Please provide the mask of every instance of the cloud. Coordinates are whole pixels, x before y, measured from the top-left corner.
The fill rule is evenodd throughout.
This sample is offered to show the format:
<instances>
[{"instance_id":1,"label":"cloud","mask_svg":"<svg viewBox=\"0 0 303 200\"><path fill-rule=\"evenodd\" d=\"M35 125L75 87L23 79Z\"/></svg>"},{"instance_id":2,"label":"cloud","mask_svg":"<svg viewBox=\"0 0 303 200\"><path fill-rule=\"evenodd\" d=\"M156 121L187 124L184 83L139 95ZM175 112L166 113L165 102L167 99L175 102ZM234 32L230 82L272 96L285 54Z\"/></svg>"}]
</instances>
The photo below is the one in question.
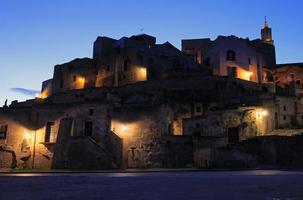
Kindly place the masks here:
<instances>
[{"instance_id":1,"label":"cloud","mask_svg":"<svg viewBox=\"0 0 303 200\"><path fill-rule=\"evenodd\" d=\"M17 93L33 97L36 97L40 92L36 90L34 90L23 88L10 88L10 90L16 93Z\"/></svg>"}]
</instances>

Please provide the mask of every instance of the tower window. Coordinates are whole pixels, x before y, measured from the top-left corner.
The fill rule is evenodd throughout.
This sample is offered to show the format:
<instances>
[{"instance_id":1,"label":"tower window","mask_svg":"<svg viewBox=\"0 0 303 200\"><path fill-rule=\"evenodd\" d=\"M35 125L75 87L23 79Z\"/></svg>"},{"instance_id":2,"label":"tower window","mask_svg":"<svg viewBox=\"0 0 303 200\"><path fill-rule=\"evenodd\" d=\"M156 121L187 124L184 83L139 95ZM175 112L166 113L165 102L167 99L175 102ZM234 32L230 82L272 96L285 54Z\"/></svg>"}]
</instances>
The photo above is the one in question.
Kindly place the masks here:
<instances>
[{"instance_id":1,"label":"tower window","mask_svg":"<svg viewBox=\"0 0 303 200\"><path fill-rule=\"evenodd\" d=\"M235 51L231 50L228 50L226 56L226 60L231 61L235 61L236 59L236 55Z\"/></svg>"},{"instance_id":2,"label":"tower window","mask_svg":"<svg viewBox=\"0 0 303 200\"><path fill-rule=\"evenodd\" d=\"M0 125L0 139L6 139L7 133L8 125Z\"/></svg>"}]
</instances>

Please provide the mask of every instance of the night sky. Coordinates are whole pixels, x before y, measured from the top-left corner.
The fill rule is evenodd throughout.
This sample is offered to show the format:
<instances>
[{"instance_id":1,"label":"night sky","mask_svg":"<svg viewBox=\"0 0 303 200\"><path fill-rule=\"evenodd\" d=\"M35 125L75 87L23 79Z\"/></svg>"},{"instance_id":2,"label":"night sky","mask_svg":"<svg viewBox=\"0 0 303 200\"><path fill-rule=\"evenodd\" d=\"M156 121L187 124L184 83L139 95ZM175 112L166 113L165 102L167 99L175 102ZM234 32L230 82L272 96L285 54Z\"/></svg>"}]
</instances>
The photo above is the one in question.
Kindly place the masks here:
<instances>
[{"instance_id":1,"label":"night sky","mask_svg":"<svg viewBox=\"0 0 303 200\"><path fill-rule=\"evenodd\" d=\"M264 21L264 16L267 16L268 21L273 30L273 37L275 41L278 63L303 62L303 39L302 35L303 31L302 21L303 17L303 0L284 1L280 0L256 0L252 1L242 0L186 0L182 1L170 0L143 0L139 1L131 0L127 1L117 0L11 0L0 0L0 106L2 106L5 100L24 100L32 97L21 95L10 88L24 88L36 90L40 90L42 81L51 78L54 65L67 62L78 57L92 57L92 45L98 34L118 39L124 36L129 36L143 32L157 37L157 43L168 41L180 48L181 39L210 37L214 39L219 35L234 35L245 38L255 39L260 37L260 31Z\"/></svg>"}]
</instances>

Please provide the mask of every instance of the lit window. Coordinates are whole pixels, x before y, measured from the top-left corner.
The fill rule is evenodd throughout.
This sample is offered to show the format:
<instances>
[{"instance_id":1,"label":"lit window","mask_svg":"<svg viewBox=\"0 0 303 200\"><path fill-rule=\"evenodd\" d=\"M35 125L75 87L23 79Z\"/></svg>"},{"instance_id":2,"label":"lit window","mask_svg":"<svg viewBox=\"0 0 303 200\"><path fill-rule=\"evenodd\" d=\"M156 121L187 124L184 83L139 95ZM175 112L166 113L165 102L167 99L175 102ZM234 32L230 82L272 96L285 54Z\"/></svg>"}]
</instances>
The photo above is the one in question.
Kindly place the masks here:
<instances>
[{"instance_id":1,"label":"lit window","mask_svg":"<svg viewBox=\"0 0 303 200\"><path fill-rule=\"evenodd\" d=\"M7 133L8 125L0 125L0 139L6 139Z\"/></svg>"}]
</instances>

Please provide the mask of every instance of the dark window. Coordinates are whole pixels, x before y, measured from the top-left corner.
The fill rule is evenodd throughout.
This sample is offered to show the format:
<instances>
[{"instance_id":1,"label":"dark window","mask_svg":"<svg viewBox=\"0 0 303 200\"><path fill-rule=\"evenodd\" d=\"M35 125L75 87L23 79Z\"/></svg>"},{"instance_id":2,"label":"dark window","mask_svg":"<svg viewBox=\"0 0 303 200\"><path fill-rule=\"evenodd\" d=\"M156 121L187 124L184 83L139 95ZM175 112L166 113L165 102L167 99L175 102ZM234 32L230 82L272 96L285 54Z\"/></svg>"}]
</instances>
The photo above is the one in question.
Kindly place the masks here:
<instances>
[{"instance_id":1,"label":"dark window","mask_svg":"<svg viewBox=\"0 0 303 200\"><path fill-rule=\"evenodd\" d=\"M85 136L90 136L91 137L92 136L93 128L93 123L90 121L87 121L85 122L84 133Z\"/></svg>"},{"instance_id":2,"label":"dark window","mask_svg":"<svg viewBox=\"0 0 303 200\"><path fill-rule=\"evenodd\" d=\"M174 68L179 68L180 66L180 61L177 59L173 59L172 64Z\"/></svg>"},{"instance_id":3,"label":"dark window","mask_svg":"<svg viewBox=\"0 0 303 200\"><path fill-rule=\"evenodd\" d=\"M228 50L226 56L226 60L233 61L237 60L236 59L236 55L235 51L231 50Z\"/></svg>"},{"instance_id":4,"label":"dark window","mask_svg":"<svg viewBox=\"0 0 303 200\"><path fill-rule=\"evenodd\" d=\"M295 76L292 72L290 75L293 80L295 77Z\"/></svg>"},{"instance_id":5,"label":"dark window","mask_svg":"<svg viewBox=\"0 0 303 200\"><path fill-rule=\"evenodd\" d=\"M63 79L61 79L60 82L60 88L63 88Z\"/></svg>"},{"instance_id":6,"label":"dark window","mask_svg":"<svg viewBox=\"0 0 303 200\"><path fill-rule=\"evenodd\" d=\"M194 131L193 134L193 136L197 137L201 135L199 131Z\"/></svg>"},{"instance_id":7,"label":"dark window","mask_svg":"<svg viewBox=\"0 0 303 200\"><path fill-rule=\"evenodd\" d=\"M128 61L126 59L124 62L123 70L126 71L128 70Z\"/></svg>"},{"instance_id":8,"label":"dark window","mask_svg":"<svg viewBox=\"0 0 303 200\"><path fill-rule=\"evenodd\" d=\"M199 128L201 126L199 125L201 124L197 123L195 124L196 128Z\"/></svg>"},{"instance_id":9,"label":"dark window","mask_svg":"<svg viewBox=\"0 0 303 200\"><path fill-rule=\"evenodd\" d=\"M285 114L283 117L283 120L287 120L287 116Z\"/></svg>"},{"instance_id":10,"label":"dark window","mask_svg":"<svg viewBox=\"0 0 303 200\"><path fill-rule=\"evenodd\" d=\"M251 65L251 59L249 57L248 60L249 65Z\"/></svg>"},{"instance_id":11,"label":"dark window","mask_svg":"<svg viewBox=\"0 0 303 200\"><path fill-rule=\"evenodd\" d=\"M286 106L283 106L283 110L286 111Z\"/></svg>"},{"instance_id":12,"label":"dark window","mask_svg":"<svg viewBox=\"0 0 303 200\"><path fill-rule=\"evenodd\" d=\"M93 109L89 109L89 115L92 116L94 115L94 110Z\"/></svg>"},{"instance_id":13,"label":"dark window","mask_svg":"<svg viewBox=\"0 0 303 200\"><path fill-rule=\"evenodd\" d=\"M301 80L296 80L296 84L299 85L301 84Z\"/></svg>"},{"instance_id":14,"label":"dark window","mask_svg":"<svg viewBox=\"0 0 303 200\"><path fill-rule=\"evenodd\" d=\"M6 139L7 133L8 125L0 125L0 139Z\"/></svg>"},{"instance_id":15,"label":"dark window","mask_svg":"<svg viewBox=\"0 0 303 200\"><path fill-rule=\"evenodd\" d=\"M138 61L140 65L141 65L145 64L143 63L144 61L143 60L143 56L140 54L138 54Z\"/></svg>"},{"instance_id":16,"label":"dark window","mask_svg":"<svg viewBox=\"0 0 303 200\"><path fill-rule=\"evenodd\" d=\"M201 112L202 111L201 106L197 106L196 108L196 112Z\"/></svg>"},{"instance_id":17,"label":"dark window","mask_svg":"<svg viewBox=\"0 0 303 200\"><path fill-rule=\"evenodd\" d=\"M168 133L167 131L168 135L170 135L172 134L172 123L168 123L167 129Z\"/></svg>"},{"instance_id":18,"label":"dark window","mask_svg":"<svg viewBox=\"0 0 303 200\"><path fill-rule=\"evenodd\" d=\"M232 144L234 143L238 143L239 141L239 127L236 127L232 128L228 128L228 142Z\"/></svg>"},{"instance_id":19,"label":"dark window","mask_svg":"<svg viewBox=\"0 0 303 200\"><path fill-rule=\"evenodd\" d=\"M110 70L110 65L107 65L106 67L106 71L109 72Z\"/></svg>"},{"instance_id":20,"label":"dark window","mask_svg":"<svg viewBox=\"0 0 303 200\"><path fill-rule=\"evenodd\" d=\"M75 82L77 80L77 76L73 76L73 81Z\"/></svg>"},{"instance_id":21,"label":"dark window","mask_svg":"<svg viewBox=\"0 0 303 200\"><path fill-rule=\"evenodd\" d=\"M210 62L211 62L209 57L204 61L206 66L210 66Z\"/></svg>"},{"instance_id":22,"label":"dark window","mask_svg":"<svg viewBox=\"0 0 303 200\"><path fill-rule=\"evenodd\" d=\"M275 112L275 128L277 129L279 127L278 118L278 114L279 113Z\"/></svg>"},{"instance_id":23,"label":"dark window","mask_svg":"<svg viewBox=\"0 0 303 200\"><path fill-rule=\"evenodd\" d=\"M230 77L237 77L237 68L235 67L228 67L227 70L227 75Z\"/></svg>"},{"instance_id":24,"label":"dark window","mask_svg":"<svg viewBox=\"0 0 303 200\"><path fill-rule=\"evenodd\" d=\"M278 80L278 76L275 76L275 80L277 81Z\"/></svg>"},{"instance_id":25,"label":"dark window","mask_svg":"<svg viewBox=\"0 0 303 200\"><path fill-rule=\"evenodd\" d=\"M54 124L55 126L54 122L48 122L46 126L45 138L45 142L47 143L54 142L55 133L54 132Z\"/></svg>"}]
</instances>

